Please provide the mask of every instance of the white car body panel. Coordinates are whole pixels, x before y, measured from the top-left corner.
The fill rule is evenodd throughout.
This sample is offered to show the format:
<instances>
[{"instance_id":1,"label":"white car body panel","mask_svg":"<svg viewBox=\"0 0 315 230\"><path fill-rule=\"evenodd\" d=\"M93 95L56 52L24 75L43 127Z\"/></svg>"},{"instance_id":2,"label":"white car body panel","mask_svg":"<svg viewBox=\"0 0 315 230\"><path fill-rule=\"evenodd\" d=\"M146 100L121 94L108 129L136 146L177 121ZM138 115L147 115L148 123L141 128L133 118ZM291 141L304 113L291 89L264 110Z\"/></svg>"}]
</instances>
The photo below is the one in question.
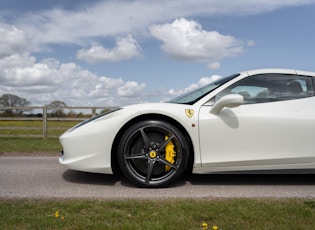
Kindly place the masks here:
<instances>
[{"instance_id":1,"label":"white car body panel","mask_svg":"<svg viewBox=\"0 0 315 230\"><path fill-rule=\"evenodd\" d=\"M300 71L280 69L262 69L244 72L191 105L168 103L142 104L123 107L122 109L87 123L78 128L70 129L60 137L60 142L63 147L64 155L59 158L60 163L71 169L88 172L105 173L112 173L111 156L112 146L117 134L129 121L140 116L151 114L156 114L168 117L178 122L187 132L191 141L194 156L193 173L208 173L230 171L263 170L270 169L315 169L315 96L300 99L274 102L269 103L246 104L233 108L224 108L216 114L210 113L215 95L241 79L257 74L270 73L276 73L304 75L315 77L315 73ZM186 110L194 111L191 117L186 114Z\"/></svg>"},{"instance_id":2,"label":"white car body panel","mask_svg":"<svg viewBox=\"0 0 315 230\"><path fill-rule=\"evenodd\" d=\"M71 169L89 172L102 173L112 173L111 164L111 158L110 153L114 139L119 129L133 116L139 115L139 112L135 110L130 109L123 112L121 110L88 123L78 128L71 130L71 129L65 133L60 137L60 142L63 147L63 151L67 153L62 157L59 158L59 162ZM108 122L105 121L110 119L114 121Z\"/></svg>"},{"instance_id":3,"label":"white car body panel","mask_svg":"<svg viewBox=\"0 0 315 230\"><path fill-rule=\"evenodd\" d=\"M153 103L151 104L143 104L123 107L123 109L86 124L77 129L71 130L63 134L60 138L60 142L63 147L63 151L67 153L67 154L59 159L59 162L71 169L90 172L101 173L112 173L111 166L111 152L112 144L119 130L130 120L138 116L146 114L158 114L171 117L183 125L192 138L192 143L194 148L194 152L200 153L199 147L198 130L197 124L198 120L197 112L190 118L186 117L185 109L194 109L194 106L178 105L167 103ZM195 165L201 165L200 155L195 155ZM110 119L110 123L105 121Z\"/></svg>"},{"instance_id":4,"label":"white car body panel","mask_svg":"<svg viewBox=\"0 0 315 230\"><path fill-rule=\"evenodd\" d=\"M195 169L194 172L205 173L220 171L229 171L250 170L279 169L280 163L285 168L315 168L315 156L314 152L315 146L314 138L315 122L315 97L301 99L269 103L251 104L245 105L235 108L225 108L217 115L209 114L210 106L202 106L199 113L200 120L199 124L202 165L202 169Z\"/></svg>"}]
</instances>

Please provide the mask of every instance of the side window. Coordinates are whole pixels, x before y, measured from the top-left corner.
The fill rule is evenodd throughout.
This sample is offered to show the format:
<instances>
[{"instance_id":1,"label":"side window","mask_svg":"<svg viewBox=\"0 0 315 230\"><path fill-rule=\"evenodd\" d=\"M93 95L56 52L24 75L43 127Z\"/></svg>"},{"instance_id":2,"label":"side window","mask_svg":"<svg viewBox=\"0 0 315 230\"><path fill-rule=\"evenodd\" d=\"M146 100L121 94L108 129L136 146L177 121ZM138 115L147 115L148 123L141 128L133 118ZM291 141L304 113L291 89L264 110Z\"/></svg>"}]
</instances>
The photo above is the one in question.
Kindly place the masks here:
<instances>
[{"instance_id":1,"label":"side window","mask_svg":"<svg viewBox=\"0 0 315 230\"><path fill-rule=\"evenodd\" d=\"M244 98L244 104L261 103L297 99L314 96L314 91L312 79L311 77L294 75L276 74L261 74L248 77L230 86L216 95L215 100L216 101L222 97L229 94L241 94Z\"/></svg>"}]
</instances>

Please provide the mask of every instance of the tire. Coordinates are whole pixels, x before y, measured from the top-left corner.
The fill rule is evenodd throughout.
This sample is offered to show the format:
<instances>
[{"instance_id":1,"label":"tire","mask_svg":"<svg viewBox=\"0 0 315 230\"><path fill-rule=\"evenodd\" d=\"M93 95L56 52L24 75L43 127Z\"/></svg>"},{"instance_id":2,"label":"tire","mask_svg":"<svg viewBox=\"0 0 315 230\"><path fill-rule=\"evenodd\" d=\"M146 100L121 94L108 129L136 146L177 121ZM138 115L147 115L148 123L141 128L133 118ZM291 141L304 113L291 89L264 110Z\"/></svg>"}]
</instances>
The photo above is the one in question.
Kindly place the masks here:
<instances>
[{"instance_id":1,"label":"tire","mask_svg":"<svg viewBox=\"0 0 315 230\"><path fill-rule=\"evenodd\" d=\"M175 182L178 178L182 176L186 168L188 159L188 143L180 131L174 126L167 122L155 120L156 121L145 121L139 122L130 127L123 135L120 141L118 149L118 160L121 171L128 180L137 186L150 188L165 187Z\"/></svg>"}]
</instances>

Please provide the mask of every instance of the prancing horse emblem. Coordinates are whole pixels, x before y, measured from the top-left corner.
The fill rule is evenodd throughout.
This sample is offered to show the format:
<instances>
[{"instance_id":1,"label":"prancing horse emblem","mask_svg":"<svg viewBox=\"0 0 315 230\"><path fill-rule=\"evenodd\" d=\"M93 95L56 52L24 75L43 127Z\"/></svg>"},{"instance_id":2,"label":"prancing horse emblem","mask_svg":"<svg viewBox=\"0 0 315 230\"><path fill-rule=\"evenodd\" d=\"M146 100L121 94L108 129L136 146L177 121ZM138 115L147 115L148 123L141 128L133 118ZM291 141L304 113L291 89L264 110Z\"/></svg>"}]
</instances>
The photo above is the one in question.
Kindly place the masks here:
<instances>
[{"instance_id":1,"label":"prancing horse emblem","mask_svg":"<svg viewBox=\"0 0 315 230\"><path fill-rule=\"evenodd\" d=\"M194 110L192 109L186 109L185 112L187 117L190 118L194 115Z\"/></svg>"}]
</instances>

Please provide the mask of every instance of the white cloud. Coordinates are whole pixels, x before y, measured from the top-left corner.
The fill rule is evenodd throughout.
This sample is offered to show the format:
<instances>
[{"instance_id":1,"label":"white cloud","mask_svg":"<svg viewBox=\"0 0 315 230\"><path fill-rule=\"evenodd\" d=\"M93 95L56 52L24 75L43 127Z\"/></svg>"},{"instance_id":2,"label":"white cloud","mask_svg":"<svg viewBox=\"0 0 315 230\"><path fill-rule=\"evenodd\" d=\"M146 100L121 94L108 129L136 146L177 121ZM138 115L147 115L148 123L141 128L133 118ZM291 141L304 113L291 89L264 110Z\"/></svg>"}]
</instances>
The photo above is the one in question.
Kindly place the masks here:
<instances>
[{"instance_id":1,"label":"white cloud","mask_svg":"<svg viewBox=\"0 0 315 230\"><path fill-rule=\"evenodd\" d=\"M243 52L243 46L242 42L229 35L223 35L215 31L207 31L203 30L200 24L195 21L182 18L180 19L176 19L172 24L152 25L150 29L151 34L156 38L163 41L162 49L173 58L180 60L189 60L203 62L210 62L210 68L216 68L220 67L219 61L227 57L233 57Z\"/></svg>"},{"instance_id":2,"label":"white cloud","mask_svg":"<svg viewBox=\"0 0 315 230\"><path fill-rule=\"evenodd\" d=\"M116 41L116 46L112 49L110 50L100 45L94 45L92 46L88 49L82 49L77 52L77 57L79 60L83 60L89 63L96 64L96 63L105 62L111 62L131 59L135 57L139 57L141 54L140 47L137 43L135 39L130 35L129 35L125 38L118 38Z\"/></svg>"},{"instance_id":3,"label":"white cloud","mask_svg":"<svg viewBox=\"0 0 315 230\"><path fill-rule=\"evenodd\" d=\"M115 91L117 88L122 86L125 84L123 80L120 78L98 77L98 83L95 84L94 88L90 91L89 96L98 97L102 98L105 96L109 96L109 92Z\"/></svg>"},{"instance_id":4,"label":"white cloud","mask_svg":"<svg viewBox=\"0 0 315 230\"><path fill-rule=\"evenodd\" d=\"M32 91L31 86L37 87L33 89L40 89L41 87L53 89L59 78L58 74L54 68L52 68L44 61L41 63L36 63L35 58L26 54L20 55L16 54L5 58L0 59L0 81L3 87L5 86L10 87L19 87L25 89L25 91Z\"/></svg>"},{"instance_id":5,"label":"white cloud","mask_svg":"<svg viewBox=\"0 0 315 230\"><path fill-rule=\"evenodd\" d=\"M180 96L181 95L197 89L213 82L223 77L220 76L218 75L213 75L209 77L203 77L199 80L197 84L192 84L187 87L183 89L172 89L168 91L168 95L172 97Z\"/></svg>"},{"instance_id":6,"label":"white cloud","mask_svg":"<svg viewBox=\"0 0 315 230\"><path fill-rule=\"evenodd\" d=\"M32 102L32 104L48 104L52 101L57 100L61 100L72 106L92 105L107 106L115 106L128 104L128 99L126 102L125 97L133 97L131 101L138 102L142 100L141 96L146 84L142 83L124 81L120 78L112 78L104 76L98 76L87 70L83 69L75 63L61 63L55 59L44 60L40 62L36 62L35 58L29 55L13 55L13 56L0 59L0 94L9 93L21 96ZM11 60L15 60L15 65L12 65ZM140 97L135 99L136 96Z\"/></svg>"},{"instance_id":7,"label":"white cloud","mask_svg":"<svg viewBox=\"0 0 315 230\"><path fill-rule=\"evenodd\" d=\"M29 33L37 44L56 43L69 43L82 44L92 37L101 37L122 35L140 32L144 32L148 26L154 23L166 22L181 17L191 17L203 15L213 16L220 15L230 15L257 14L285 7L290 7L314 3L314 0L266 0L262 1L240 0L236 1L208 0L166 0L154 1L138 0L130 1L126 0L116 1L98 1L94 3L69 10L57 8L50 10L37 11L36 13L32 12L26 15L20 15L16 19L16 23Z\"/></svg>"},{"instance_id":8,"label":"white cloud","mask_svg":"<svg viewBox=\"0 0 315 230\"><path fill-rule=\"evenodd\" d=\"M34 63L33 67L19 68L20 74L13 78L12 75L6 76L7 80L5 84L0 87L3 90L16 94L18 91L20 95L27 95L26 98L36 104L46 104L54 100L60 100L64 101L69 105L94 105L111 106L114 104L115 106L124 104L123 103L122 97L133 97L138 96L145 88L145 84L141 84L136 82L125 82L121 79L110 78L103 76L100 77L88 71L73 63L58 64L55 68L51 68L43 63ZM103 104L97 104L97 102L101 103Z\"/></svg>"},{"instance_id":9,"label":"white cloud","mask_svg":"<svg viewBox=\"0 0 315 230\"><path fill-rule=\"evenodd\" d=\"M24 31L8 24L0 23L0 30L1 39L0 52L0 95L7 93L15 94L23 97L35 104L47 104L55 100L60 100L64 101L69 105L96 105L99 103L104 106L121 105L128 102L125 97L132 97L130 101L137 102L142 100L143 93L145 89L145 84L132 81L125 82L120 78L115 78L104 76L99 76L83 68L72 62L68 63L61 63L57 60L52 58L39 61L28 51L28 45L29 40ZM133 55L138 55L139 49L134 39L130 36L126 36L128 37L117 40L117 46L111 52L113 58L129 58Z\"/></svg>"},{"instance_id":10,"label":"white cloud","mask_svg":"<svg viewBox=\"0 0 315 230\"><path fill-rule=\"evenodd\" d=\"M117 89L117 95L119 95L121 97L139 97L143 95L143 90L144 90L146 85L144 83L140 84L136 82L132 81L128 81L127 83Z\"/></svg>"},{"instance_id":11,"label":"white cloud","mask_svg":"<svg viewBox=\"0 0 315 230\"><path fill-rule=\"evenodd\" d=\"M0 22L0 58L4 58L8 56L10 56L16 53L21 53L26 52L32 49L31 41L25 32L15 27L15 26L3 23Z\"/></svg>"}]
</instances>

